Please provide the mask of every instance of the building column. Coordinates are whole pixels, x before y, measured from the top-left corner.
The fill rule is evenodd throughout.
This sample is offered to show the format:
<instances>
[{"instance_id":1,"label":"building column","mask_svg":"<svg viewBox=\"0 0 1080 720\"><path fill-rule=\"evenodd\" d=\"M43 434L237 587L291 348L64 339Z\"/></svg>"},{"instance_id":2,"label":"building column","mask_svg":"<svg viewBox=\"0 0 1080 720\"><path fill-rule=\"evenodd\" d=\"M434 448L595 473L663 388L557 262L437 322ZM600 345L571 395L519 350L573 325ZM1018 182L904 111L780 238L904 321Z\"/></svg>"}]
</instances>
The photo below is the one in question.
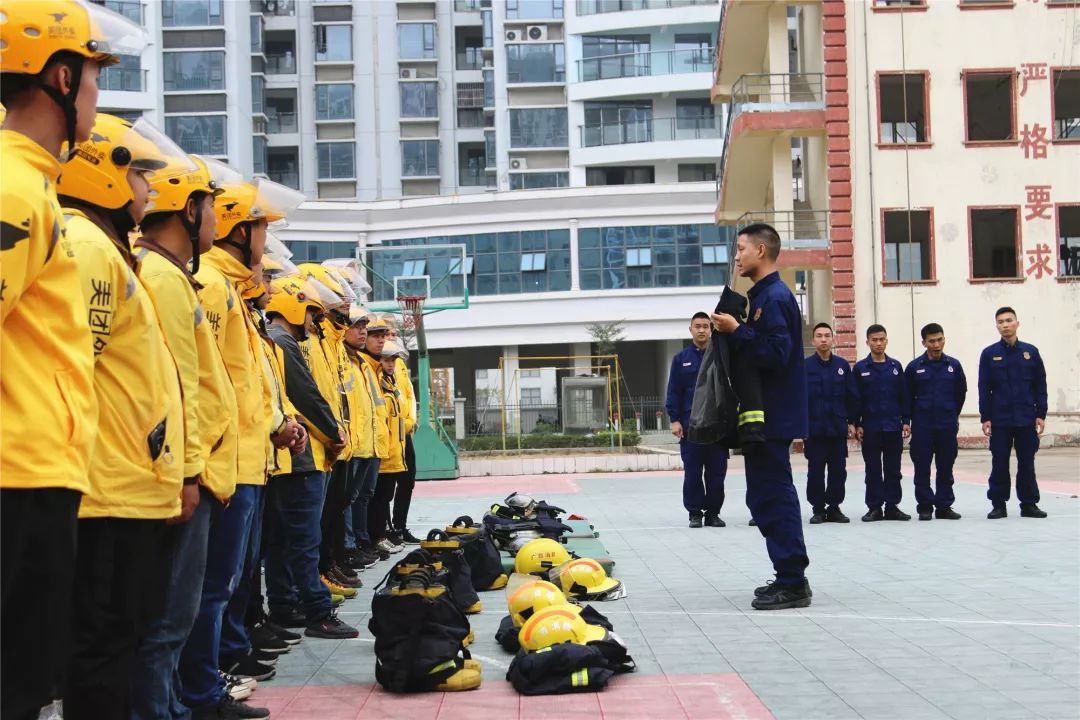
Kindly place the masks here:
<instances>
[{"instance_id":1,"label":"building column","mask_svg":"<svg viewBox=\"0 0 1080 720\"><path fill-rule=\"evenodd\" d=\"M520 348L516 345L502 347L502 373L500 379L500 402L504 410L502 416L505 420L505 429L507 434L516 434L520 432L520 393L519 362L517 358Z\"/></svg>"},{"instance_id":2,"label":"building column","mask_svg":"<svg viewBox=\"0 0 1080 720\"><path fill-rule=\"evenodd\" d=\"M591 342L576 342L571 344L571 353L574 357L573 362L573 376L586 375L590 375L596 372L592 367L593 362L587 358L591 353Z\"/></svg>"},{"instance_id":3,"label":"building column","mask_svg":"<svg viewBox=\"0 0 1080 720\"><path fill-rule=\"evenodd\" d=\"M768 19L768 47L767 51L768 73L773 74L785 74L790 73L788 27L787 8L786 4L778 3L770 7Z\"/></svg>"},{"instance_id":4,"label":"building column","mask_svg":"<svg viewBox=\"0 0 1080 720\"><path fill-rule=\"evenodd\" d=\"M794 201L792 187L792 161L791 138L783 134L779 134L773 139L772 148L772 209L777 213L791 213L794 209ZM782 240L787 241L792 237L783 237L785 231L790 235L794 230L794 220L789 227L785 227L781 219L778 229L781 233Z\"/></svg>"},{"instance_id":5,"label":"building column","mask_svg":"<svg viewBox=\"0 0 1080 720\"><path fill-rule=\"evenodd\" d=\"M580 275L578 257L579 253L578 246L578 227L579 221L576 219L569 219L569 231L571 274L571 290L576 291L580 289Z\"/></svg>"}]
</instances>

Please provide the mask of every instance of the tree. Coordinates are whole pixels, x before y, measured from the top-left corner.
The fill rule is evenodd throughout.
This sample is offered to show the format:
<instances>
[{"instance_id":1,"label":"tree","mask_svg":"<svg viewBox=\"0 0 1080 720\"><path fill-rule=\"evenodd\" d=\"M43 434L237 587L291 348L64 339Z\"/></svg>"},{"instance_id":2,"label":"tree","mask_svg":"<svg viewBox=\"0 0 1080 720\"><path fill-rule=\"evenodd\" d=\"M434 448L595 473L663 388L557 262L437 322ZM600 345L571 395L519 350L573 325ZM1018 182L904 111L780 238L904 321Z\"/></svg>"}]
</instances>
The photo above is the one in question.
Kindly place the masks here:
<instances>
[{"instance_id":1,"label":"tree","mask_svg":"<svg viewBox=\"0 0 1080 720\"><path fill-rule=\"evenodd\" d=\"M624 319L619 321L591 323L586 328L596 346L596 354L601 355L611 355L616 354L617 343L621 342L624 338Z\"/></svg>"}]
</instances>

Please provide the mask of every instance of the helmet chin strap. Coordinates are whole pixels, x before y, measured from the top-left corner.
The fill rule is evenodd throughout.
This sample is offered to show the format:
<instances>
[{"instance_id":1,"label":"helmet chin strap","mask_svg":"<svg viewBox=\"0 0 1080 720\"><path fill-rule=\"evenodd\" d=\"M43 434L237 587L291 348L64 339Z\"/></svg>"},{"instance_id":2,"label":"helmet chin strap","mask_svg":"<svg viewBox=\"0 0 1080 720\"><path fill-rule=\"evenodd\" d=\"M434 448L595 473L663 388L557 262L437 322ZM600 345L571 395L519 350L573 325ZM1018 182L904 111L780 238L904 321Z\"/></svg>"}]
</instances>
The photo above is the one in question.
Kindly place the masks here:
<instances>
[{"instance_id":1,"label":"helmet chin strap","mask_svg":"<svg viewBox=\"0 0 1080 720\"><path fill-rule=\"evenodd\" d=\"M178 213L181 222L189 234L192 250L192 267L191 271L192 275L197 274L200 266L200 230L203 218L203 207L201 201L195 203L195 217L194 222L188 221L185 211Z\"/></svg>"},{"instance_id":2,"label":"helmet chin strap","mask_svg":"<svg viewBox=\"0 0 1080 720\"><path fill-rule=\"evenodd\" d=\"M39 76L38 85L52 100L58 104L64 113L68 148L68 157L61 160L65 161L73 156L76 144L75 140L77 120L77 113L76 102L81 82L81 76L85 60L81 58L74 58L64 64L72 73L70 88L69 92L65 95L58 89L45 83Z\"/></svg>"},{"instance_id":3,"label":"helmet chin strap","mask_svg":"<svg viewBox=\"0 0 1080 720\"><path fill-rule=\"evenodd\" d=\"M222 244L231 246L241 251L245 266L252 267L251 236L251 223L247 222L243 222L238 224L245 243L240 243L227 239L218 241Z\"/></svg>"}]
</instances>

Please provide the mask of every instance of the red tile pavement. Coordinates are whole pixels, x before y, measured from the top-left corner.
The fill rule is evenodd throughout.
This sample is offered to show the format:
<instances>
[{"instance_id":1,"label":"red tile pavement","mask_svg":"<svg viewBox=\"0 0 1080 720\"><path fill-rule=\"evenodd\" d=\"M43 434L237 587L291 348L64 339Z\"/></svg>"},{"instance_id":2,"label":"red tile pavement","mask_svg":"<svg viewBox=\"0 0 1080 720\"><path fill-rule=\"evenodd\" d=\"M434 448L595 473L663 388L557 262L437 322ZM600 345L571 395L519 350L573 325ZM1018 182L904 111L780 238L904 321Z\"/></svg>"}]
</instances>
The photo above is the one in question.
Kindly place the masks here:
<instances>
[{"instance_id":1,"label":"red tile pavement","mask_svg":"<svg viewBox=\"0 0 1080 720\"><path fill-rule=\"evenodd\" d=\"M308 685L301 688L263 685L250 700L251 704L270 708L273 720L356 720L369 717L384 720L468 720L491 716L514 720L565 720L602 718L608 720L659 720L700 718L704 720L772 720L773 716L736 672L677 676L657 675L629 675L616 677L603 692L548 696L522 696L498 676L490 677L480 689L471 692L395 695L370 685Z\"/></svg>"}]
</instances>

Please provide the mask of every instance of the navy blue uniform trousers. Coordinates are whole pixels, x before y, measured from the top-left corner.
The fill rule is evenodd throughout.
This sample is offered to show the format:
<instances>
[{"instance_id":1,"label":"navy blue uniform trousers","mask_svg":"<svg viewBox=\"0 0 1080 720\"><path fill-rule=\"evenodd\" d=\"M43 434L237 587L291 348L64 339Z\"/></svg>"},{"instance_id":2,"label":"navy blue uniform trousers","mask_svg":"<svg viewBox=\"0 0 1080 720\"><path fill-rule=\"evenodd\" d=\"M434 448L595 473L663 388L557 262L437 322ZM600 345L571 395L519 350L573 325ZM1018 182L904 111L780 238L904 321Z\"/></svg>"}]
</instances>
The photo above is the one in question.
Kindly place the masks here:
<instances>
[{"instance_id":1,"label":"navy blue uniform trousers","mask_svg":"<svg viewBox=\"0 0 1080 720\"><path fill-rule=\"evenodd\" d=\"M725 498L724 484L728 460L728 450L718 445L707 445L694 443L682 438L680 442L680 451L684 466L683 503L687 512L720 512Z\"/></svg>"},{"instance_id":2,"label":"navy blue uniform trousers","mask_svg":"<svg viewBox=\"0 0 1080 720\"><path fill-rule=\"evenodd\" d=\"M914 485L918 512L928 512L936 508L941 509L951 507L955 499L953 488L954 481L953 468L958 453L957 434L956 429L928 429L913 425L909 450L914 469ZM931 465L932 461L936 469L936 491L930 487Z\"/></svg>"},{"instance_id":3,"label":"navy blue uniform trousers","mask_svg":"<svg viewBox=\"0 0 1080 720\"><path fill-rule=\"evenodd\" d=\"M804 540L798 494L793 482L789 451L791 440L768 440L761 449L745 455L746 480L747 484L746 501L760 532L766 541L767 550L776 572L776 582L791 585L801 584L805 577L804 572L809 562Z\"/></svg>"},{"instance_id":4,"label":"navy blue uniform trousers","mask_svg":"<svg viewBox=\"0 0 1080 720\"><path fill-rule=\"evenodd\" d=\"M839 507L845 499L847 444L847 438L842 436L833 437L819 436L804 439L804 455L808 462L807 485L807 500L815 513L823 513L827 507ZM828 475L826 484L826 468Z\"/></svg>"},{"instance_id":5,"label":"navy blue uniform trousers","mask_svg":"<svg viewBox=\"0 0 1080 720\"><path fill-rule=\"evenodd\" d=\"M992 432L989 444L992 455L992 466L987 496L994 506L1004 506L1009 499L1011 487L1010 457L1015 445L1017 460L1016 495L1021 504L1034 504L1039 502L1040 495L1036 480L1034 459L1040 445L1040 439L1034 426L1016 427L1001 427L995 423L992 427Z\"/></svg>"},{"instance_id":6,"label":"navy blue uniform trousers","mask_svg":"<svg viewBox=\"0 0 1080 720\"><path fill-rule=\"evenodd\" d=\"M862 441L862 453L865 465L865 501L868 509L880 508L884 505L897 506L902 498L901 473L901 460L903 448L903 439L901 431L881 432L872 432L866 431Z\"/></svg>"}]
</instances>

